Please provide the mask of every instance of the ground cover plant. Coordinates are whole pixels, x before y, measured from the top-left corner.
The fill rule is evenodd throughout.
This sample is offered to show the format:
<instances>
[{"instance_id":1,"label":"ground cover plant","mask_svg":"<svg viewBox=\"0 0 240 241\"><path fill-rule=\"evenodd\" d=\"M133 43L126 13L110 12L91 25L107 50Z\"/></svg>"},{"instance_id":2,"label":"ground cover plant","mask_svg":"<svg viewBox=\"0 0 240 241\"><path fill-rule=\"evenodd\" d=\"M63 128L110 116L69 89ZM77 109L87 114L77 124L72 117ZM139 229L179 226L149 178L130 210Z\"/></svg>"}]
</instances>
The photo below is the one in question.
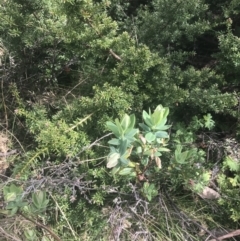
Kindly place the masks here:
<instances>
[{"instance_id":1,"label":"ground cover plant","mask_svg":"<svg viewBox=\"0 0 240 241\"><path fill-rule=\"evenodd\" d=\"M239 201L240 174L239 137L240 11L240 1L212 1L204 0L190 1L154 0L140 1L46 0L9 0L0 2L0 74L1 80L0 187L0 240L177 240L236 240L239 235L240 206Z\"/></svg>"}]
</instances>

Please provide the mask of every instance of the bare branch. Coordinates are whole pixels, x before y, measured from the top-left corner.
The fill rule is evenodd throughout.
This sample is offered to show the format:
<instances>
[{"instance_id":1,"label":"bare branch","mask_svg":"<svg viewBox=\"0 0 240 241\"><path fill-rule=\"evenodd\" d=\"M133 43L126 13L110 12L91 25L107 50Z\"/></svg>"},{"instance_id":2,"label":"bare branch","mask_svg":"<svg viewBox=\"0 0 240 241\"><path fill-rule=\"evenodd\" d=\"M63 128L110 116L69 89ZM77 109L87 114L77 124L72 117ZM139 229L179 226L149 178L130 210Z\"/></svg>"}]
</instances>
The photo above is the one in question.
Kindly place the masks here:
<instances>
[{"instance_id":1,"label":"bare branch","mask_svg":"<svg viewBox=\"0 0 240 241\"><path fill-rule=\"evenodd\" d=\"M237 230L236 230L220 237L219 238L218 236L218 240L222 240L230 238L237 236L240 236L240 229L239 229ZM217 239L210 239L212 240L208 240L211 241L216 241Z\"/></svg>"},{"instance_id":2,"label":"bare branch","mask_svg":"<svg viewBox=\"0 0 240 241\"><path fill-rule=\"evenodd\" d=\"M110 49L109 52L114 58L120 61L122 61L121 57L119 56L115 53L114 53L112 49Z\"/></svg>"}]
</instances>

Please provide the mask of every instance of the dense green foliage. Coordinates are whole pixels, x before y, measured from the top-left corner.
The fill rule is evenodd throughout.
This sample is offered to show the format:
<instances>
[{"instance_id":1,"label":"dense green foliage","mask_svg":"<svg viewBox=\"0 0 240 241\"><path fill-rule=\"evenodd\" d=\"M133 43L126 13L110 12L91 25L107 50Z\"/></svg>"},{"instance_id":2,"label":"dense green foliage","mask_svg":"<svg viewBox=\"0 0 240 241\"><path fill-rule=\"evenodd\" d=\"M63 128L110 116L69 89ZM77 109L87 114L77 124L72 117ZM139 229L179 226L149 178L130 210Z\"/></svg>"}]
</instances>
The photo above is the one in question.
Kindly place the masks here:
<instances>
[{"instance_id":1,"label":"dense green foliage","mask_svg":"<svg viewBox=\"0 0 240 241\"><path fill-rule=\"evenodd\" d=\"M221 231L238 229L240 218L239 192L240 182L240 158L239 149L240 124L239 120L240 90L240 4L238 0L221 1L199 0L153 0L149 1L95 0L8 0L0 2L0 67L1 87L0 184L1 188L0 233L1 240L202 240L208 236L214 238L221 236ZM20 223L28 223L28 229ZM12 221L17 228L13 229Z\"/></svg>"}]
</instances>

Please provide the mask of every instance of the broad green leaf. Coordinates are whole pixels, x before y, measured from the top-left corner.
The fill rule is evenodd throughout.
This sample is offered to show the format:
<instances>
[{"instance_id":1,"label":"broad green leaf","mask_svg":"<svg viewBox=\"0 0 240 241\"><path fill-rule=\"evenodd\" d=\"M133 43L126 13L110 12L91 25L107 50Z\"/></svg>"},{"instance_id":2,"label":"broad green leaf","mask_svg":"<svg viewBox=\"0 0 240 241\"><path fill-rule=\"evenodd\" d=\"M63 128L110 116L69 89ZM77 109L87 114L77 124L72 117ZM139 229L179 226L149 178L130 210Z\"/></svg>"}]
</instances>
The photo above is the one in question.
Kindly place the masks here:
<instances>
[{"instance_id":1,"label":"broad green leaf","mask_svg":"<svg viewBox=\"0 0 240 241\"><path fill-rule=\"evenodd\" d=\"M170 128L172 126L170 125L165 125L166 122L163 123L165 124L161 124L153 127L153 130L166 130Z\"/></svg>"},{"instance_id":2,"label":"broad green leaf","mask_svg":"<svg viewBox=\"0 0 240 241\"><path fill-rule=\"evenodd\" d=\"M143 130L148 132L151 131L151 128L146 125L142 123L139 124L139 125Z\"/></svg>"},{"instance_id":3,"label":"broad green leaf","mask_svg":"<svg viewBox=\"0 0 240 241\"><path fill-rule=\"evenodd\" d=\"M19 207L23 207L28 205L28 203L26 202L18 202L17 205Z\"/></svg>"},{"instance_id":4,"label":"broad green leaf","mask_svg":"<svg viewBox=\"0 0 240 241\"><path fill-rule=\"evenodd\" d=\"M137 164L137 163L130 161L129 162L128 166L132 168L134 168Z\"/></svg>"},{"instance_id":5,"label":"broad green leaf","mask_svg":"<svg viewBox=\"0 0 240 241\"><path fill-rule=\"evenodd\" d=\"M161 120L167 118L167 117L169 113L169 108L165 107L161 106L163 105L158 105L155 110L155 111L160 112L160 116Z\"/></svg>"},{"instance_id":6,"label":"broad green leaf","mask_svg":"<svg viewBox=\"0 0 240 241\"><path fill-rule=\"evenodd\" d=\"M115 122L119 132L119 133L121 137L124 133L124 131L119 120L120 119L115 119Z\"/></svg>"},{"instance_id":7,"label":"broad green leaf","mask_svg":"<svg viewBox=\"0 0 240 241\"><path fill-rule=\"evenodd\" d=\"M22 188L15 185L16 184L11 184L9 188L9 191L12 192L13 192L17 194L21 194L22 192Z\"/></svg>"},{"instance_id":8,"label":"broad green leaf","mask_svg":"<svg viewBox=\"0 0 240 241\"><path fill-rule=\"evenodd\" d=\"M150 149L146 150L145 150L143 154L145 156L150 156L152 154L152 150L148 150Z\"/></svg>"},{"instance_id":9,"label":"broad green leaf","mask_svg":"<svg viewBox=\"0 0 240 241\"><path fill-rule=\"evenodd\" d=\"M107 124L106 125L109 130L113 132L113 133L116 137L120 137L120 133L118 127L113 123L109 121L105 123Z\"/></svg>"},{"instance_id":10,"label":"broad green leaf","mask_svg":"<svg viewBox=\"0 0 240 241\"><path fill-rule=\"evenodd\" d=\"M121 126L124 132L126 131L131 123L130 122L130 117L126 114L125 114L120 124L121 124Z\"/></svg>"},{"instance_id":11,"label":"broad green leaf","mask_svg":"<svg viewBox=\"0 0 240 241\"><path fill-rule=\"evenodd\" d=\"M161 147L157 149L159 150L157 151L163 152L167 152L171 151L167 148Z\"/></svg>"},{"instance_id":12,"label":"broad green leaf","mask_svg":"<svg viewBox=\"0 0 240 241\"><path fill-rule=\"evenodd\" d=\"M130 131L126 133L124 137L128 139L132 139L139 131L138 129L131 129Z\"/></svg>"},{"instance_id":13,"label":"broad green leaf","mask_svg":"<svg viewBox=\"0 0 240 241\"><path fill-rule=\"evenodd\" d=\"M18 207L14 207L10 212L10 216L12 216L17 213L18 209Z\"/></svg>"},{"instance_id":14,"label":"broad green leaf","mask_svg":"<svg viewBox=\"0 0 240 241\"><path fill-rule=\"evenodd\" d=\"M108 140L108 144L113 145L120 145L120 140L115 138L111 139L109 142Z\"/></svg>"},{"instance_id":15,"label":"broad green leaf","mask_svg":"<svg viewBox=\"0 0 240 241\"><path fill-rule=\"evenodd\" d=\"M145 138L148 143L152 143L156 138L156 135L151 132L150 132L146 134L145 137Z\"/></svg>"},{"instance_id":16,"label":"broad green leaf","mask_svg":"<svg viewBox=\"0 0 240 241\"><path fill-rule=\"evenodd\" d=\"M125 138L124 140L120 140L119 151L119 152L121 156L125 154L128 146L128 142Z\"/></svg>"},{"instance_id":17,"label":"broad green leaf","mask_svg":"<svg viewBox=\"0 0 240 241\"><path fill-rule=\"evenodd\" d=\"M165 125L167 121L167 118L163 118L162 120L161 118L161 122L160 120L157 125L153 127L156 129L159 129L162 130L167 128L165 126L167 125Z\"/></svg>"},{"instance_id":18,"label":"broad green leaf","mask_svg":"<svg viewBox=\"0 0 240 241\"><path fill-rule=\"evenodd\" d=\"M119 173L119 175L128 175L133 172L134 172L136 171L132 168L126 167L127 168L123 168Z\"/></svg>"},{"instance_id":19,"label":"broad green leaf","mask_svg":"<svg viewBox=\"0 0 240 241\"><path fill-rule=\"evenodd\" d=\"M118 153L113 153L109 155L107 162L107 168L111 168L116 166L118 163L119 157L120 159L120 154Z\"/></svg>"},{"instance_id":20,"label":"broad green leaf","mask_svg":"<svg viewBox=\"0 0 240 241\"><path fill-rule=\"evenodd\" d=\"M151 118L147 112L145 111L143 111L143 116L144 122L148 125L146 126L152 127L153 125L152 121L151 123Z\"/></svg>"},{"instance_id":21,"label":"broad green leaf","mask_svg":"<svg viewBox=\"0 0 240 241\"><path fill-rule=\"evenodd\" d=\"M155 132L156 137L159 138L169 138L169 136L167 132L163 131L159 131Z\"/></svg>"},{"instance_id":22,"label":"broad green leaf","mask_svg":"<svg viewBox=\"0 0 240 241\"><path fill-rule=\"evenodd\" d=\"M181 145L177 145L176 147L175 154L175 159L180 159L181 152L182 150L182 146Z\"/></svg>"},{"instance_id":23,"label":"broad green leaf","mask_svg":"<svg viewBox=\"0 0 240 241\"><path fill-rule=\"evenodd\" d=\"M141 163L142 165L147 166L149 161L149 157L145 157L141 159Z\"/></svg>"},{"instance_id":24,"label":"broad green leaf","mask_svg":"<svg viewBox=\"0 0 240 241\"><path fill-rule=\"evenodd\" d=\"M39 191L37 192L32 194L32 199L34 206L38 209L45 209L48 203L48 200L46 198L46 191Z\"/></svg>"},{"instance_id":25,"label":"broad green leaf","mask_svg":"<svg viewBox=\"0 0 240 241\"><path fill-rule=\"evenodd\" d=\"M129 162L130 161L123 156L121 156L119 160L120 160L122 166L128 166Z\"/></svg>"},{"instance_id":26,"label":"broad green leaf","mask_svg":"<svg viewBox=\"0 0 240 241\"><path fill-rule=\"evenodd\" d=\"M128 131L134 128L135 124L135 115L133 114L131 115L130 116L130 125L128 126L128 130L126 131Z\"/></svg>"},{"instance_id":27,"label":"broad green leaf","mask_svg":"<svg viewBox=\"0 0 240 241\"><path fill-rule=\"evenodd\" d=\"M161 113L160 112L155 110L153 114L151 116L151 122L152 122L154 126L158 125L159 122L160 124L161 118Z\"/></svg>"},{"instance_id":28,"label":"broad green leaf","mask_svg":"<svg viewBox=\"0 0 240 241\"><path fill-rule=\"evenodd\" d=\"M17 207L17 203L13 201L11 201L7 204L6 209L8 209L9 210L14 208Z\"/></svg>"},{"instance_id":29,"label":"broad green leaf","mask_svg":"<svg viewBox=\"0 0 240 241\"><path fill-rule=\"evenodd\" d=\"M128 175L131 177L136 177L137 175L136 171L132 172Z\"/></svg>"},{"instance_id":30,"label":"broad green leaf","mask_svg":"<svg viewBox=\"0 0 240 241\"><path fill-rule=\"evenodd\" d=\"M137 155L138 154L141 154L142 152L143 151L141 146L138 146L136 150Z\"/></svg>"},{"instance_id":31,"label":"broad green leaf","mask_svg":"<svg viewBox=\"0 0 240 241\"><path fill-rule=\"evenodd\" d=\"M7 193L5 196L5 201L7 202L14 201L15 200L17 196L16 193L15 193L9 192L11 193Z\"/></svg>"},{"instance_id":32,"label":"broad green leaf","mask_svg":"<svg viewBox=\"0 0 240 241\"><path fill-rule=\"evenodd\" d=\"M114 176L120 169L120 166L118 166L120 165L116 166L111 170L113 171L111 171Z\"/></svg>"},{"instance_id":33,"label":"broad green leaf","mask_svg":"<svg viewBox=\"0 0 240 241\"><path fill-rule=\"evenodd\" d=\"M154 156L157 157L162 156L162 154L161 153L157 151L157 152L154 153Z\"/></svg>"},{"instance_id":34,"label":"broad green leaf","mask_svg":"<svg viewBox=\"0 0 240 241\"><path fill-rule=\"evenodd\" d=\"M188 151L184 151L186 152L182 152L179 157L181 157L176 161L181 164L182 164L186 162L188 154Z\"/></svg>"},{"instance_id":35,"label":"broad green leaf","mask_svg":"<svg viewBox=\"0 0 240 241\"><path fill-rule=\"evenodd\" d=\"M118 152L118 148L117 150L114 146L110 146L110 153L113 153Z\"/></svg>"}]
</instances>

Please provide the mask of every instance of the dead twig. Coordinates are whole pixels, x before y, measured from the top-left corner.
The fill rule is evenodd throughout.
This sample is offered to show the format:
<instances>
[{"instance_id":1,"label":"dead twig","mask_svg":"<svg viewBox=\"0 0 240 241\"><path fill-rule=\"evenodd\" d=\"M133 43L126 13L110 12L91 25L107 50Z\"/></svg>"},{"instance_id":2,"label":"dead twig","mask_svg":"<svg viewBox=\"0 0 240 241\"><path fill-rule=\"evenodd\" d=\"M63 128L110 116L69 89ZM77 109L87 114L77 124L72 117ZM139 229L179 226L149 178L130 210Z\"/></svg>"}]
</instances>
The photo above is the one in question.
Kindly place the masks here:
<instances>
[{"instance_id":1,"label":"dead twig","mask_svg":"<svg viewBox=\"0 0 240 241\"><path fill-rule=\"evenodd\" d=\"M213 241L220 240L220 241L225 239L230 238L237 236L240 236L240 229L236 230L225 235L221 236L216 239L212 239L208 241Z\"/></svg>"},{"instance_id":2,"label":"dead twig","mask_svg":"<svg viewBox=\"0 0 240 241\"><path fill-rule=\"evenodd\" d=\"M113 57L119 61L122 61L121 57L119 56L115 53L114 53L112 49L110 49L109 52Z\"/></svg>"}]
</instances>

